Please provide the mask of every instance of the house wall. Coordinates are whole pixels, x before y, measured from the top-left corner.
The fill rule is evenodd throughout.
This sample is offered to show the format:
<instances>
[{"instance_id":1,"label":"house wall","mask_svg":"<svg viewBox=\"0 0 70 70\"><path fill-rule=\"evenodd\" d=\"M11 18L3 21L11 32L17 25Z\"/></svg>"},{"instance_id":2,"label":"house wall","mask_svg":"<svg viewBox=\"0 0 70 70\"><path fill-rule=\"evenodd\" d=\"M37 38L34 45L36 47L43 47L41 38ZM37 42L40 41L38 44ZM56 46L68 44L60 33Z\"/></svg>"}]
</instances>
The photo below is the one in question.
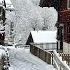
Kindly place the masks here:
<instances>
[{"instance_id":1,"label":"house wall","mask_svg":"<svg viewBox=\"0 0 70 70\"><path fill-rule=\"evenodd\" d=\"M67 11L59 12L59 23L64 25L63 28L64 33L63 36L64 36L63 41L69 43L70 41L70 11L68 9Z\"/></svg>"},{"instance_id":2,"label":"house wall","mask_svg":"<svg viewBox=\"0 0 70 70\"><path fill-rule=\"evenodd\" d=\"M51 50L57 50L57 44L55 43L51 44L53 43L48 44L50 43L46 44L39 44L34 46L44 49Z\"/></svg>"},{"instance_id":3,"label":"house wall","mask_svg":"<svg viewBox=\"0 0 70 70\"><path fill-rule=\"evenodd\" d=\"M65 54L70 54L70 44L65 42L63 42L63 48L64 46L63 51Z\"/></svg>"},{"instance_id":4,"label":"house wall","mask_svg":"<svg viewBox=\"0 0 70 70\"><path fill-rule=\"evenodd\" d=\"M59 24L63 24L64 25L63 28L64 33L63 31L63 38L64 36L63 41L69 43L70 41L70 31L69 33L70 25L70 11L67 7L67 4L68 0L61 0L60 3L60 9L58 13L58 20Z\"/></svg>"},{"instance_id":5,"label":"house wall","mask_svg":"<svg viewBox=\"0 0 70 70\"><path fill-rule=\"evenodd\" d=\"M60 0L60 5L59 3L60 7L59 5L59 11L67 10L67 0Z\"/></svg>"},{"instance_id":6,"label":"house wall","mask_svg":"<svg viewBox=\"0 0 70 70\"><path fill-rule=\"evenodd\" d=\"M70 11L68 7L68 0L61 0L60 3L60 8L58 12L58 20L59 24L63 24L63 53L70 53L69 51L70 47Z\"/></svg>"}]
</instances>

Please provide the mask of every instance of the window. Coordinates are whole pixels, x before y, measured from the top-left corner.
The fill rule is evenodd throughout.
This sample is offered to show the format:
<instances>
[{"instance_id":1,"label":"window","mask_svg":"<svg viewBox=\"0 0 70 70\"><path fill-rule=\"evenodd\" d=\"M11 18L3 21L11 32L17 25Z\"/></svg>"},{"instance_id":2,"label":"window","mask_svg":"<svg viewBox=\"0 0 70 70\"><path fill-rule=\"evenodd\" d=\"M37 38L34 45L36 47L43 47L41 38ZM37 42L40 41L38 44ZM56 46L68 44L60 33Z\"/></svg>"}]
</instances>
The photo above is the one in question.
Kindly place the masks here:
<instances>
[{"instance_id":1,"label":"window","mask_svg":"<svg viewBox=\"0 0 70 70\"><path fill-rule=\"evenodd\" d=\"M68 0L67 4L67 8L70 9L70 0Z\"/></svg>"},{"instance_id":2,"label":"window","mask_svg":"<svg viewBox=\"0 0 70 70\"><path fill-rule=\"evenodd\" d=\"M70 35L70 23L67 23L67 33L69 33Z\"/></svg>"}]
</instances>

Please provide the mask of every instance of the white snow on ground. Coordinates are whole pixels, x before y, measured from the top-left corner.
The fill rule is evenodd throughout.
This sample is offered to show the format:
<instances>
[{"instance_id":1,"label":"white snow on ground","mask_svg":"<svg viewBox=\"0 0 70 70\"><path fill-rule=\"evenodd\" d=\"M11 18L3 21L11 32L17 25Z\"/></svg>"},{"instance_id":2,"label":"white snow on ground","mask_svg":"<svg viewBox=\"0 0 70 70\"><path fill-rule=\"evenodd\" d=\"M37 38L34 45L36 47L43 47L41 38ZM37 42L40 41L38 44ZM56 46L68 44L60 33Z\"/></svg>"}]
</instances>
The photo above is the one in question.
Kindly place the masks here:
<instances>
[{"instance_id":1,"label":"white snow on ground","mask_svg":"<svg viewBox=\"0 0 70 70\"><path fill-rule=\"evenodd\" d=\"M31 54L30 55L29 49L21 48L8 48L10 56L10 63L11 67L10 65L9 70L54 70L53 66L48 64L44 62L38 58L34 56Z\"/></svg>"}]
</instances>

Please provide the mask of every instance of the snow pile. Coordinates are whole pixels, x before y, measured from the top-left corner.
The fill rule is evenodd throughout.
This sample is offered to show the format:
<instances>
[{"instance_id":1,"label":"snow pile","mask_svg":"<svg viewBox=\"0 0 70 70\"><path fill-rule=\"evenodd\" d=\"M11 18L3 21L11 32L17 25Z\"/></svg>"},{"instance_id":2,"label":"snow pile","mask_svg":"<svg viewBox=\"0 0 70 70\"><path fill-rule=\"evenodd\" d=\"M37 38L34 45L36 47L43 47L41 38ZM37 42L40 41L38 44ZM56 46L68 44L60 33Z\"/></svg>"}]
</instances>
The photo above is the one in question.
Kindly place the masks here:
<instances>
[{"instance_id":1,"label":"snow pile","mask_svg":"<svg viewBox=\"0 0 70 70\"><path fill-rule=\"evenodd\" d=\"M51 65L49 65L38 58L34 56L31 54L29 54L31 53L26 51L29 49L19 48L9 48L10 60L10 65L11 65L9 69L10 70L47 70L45 69L50 70L54 70L53 66Z\"/></svg>"}]
</instances>

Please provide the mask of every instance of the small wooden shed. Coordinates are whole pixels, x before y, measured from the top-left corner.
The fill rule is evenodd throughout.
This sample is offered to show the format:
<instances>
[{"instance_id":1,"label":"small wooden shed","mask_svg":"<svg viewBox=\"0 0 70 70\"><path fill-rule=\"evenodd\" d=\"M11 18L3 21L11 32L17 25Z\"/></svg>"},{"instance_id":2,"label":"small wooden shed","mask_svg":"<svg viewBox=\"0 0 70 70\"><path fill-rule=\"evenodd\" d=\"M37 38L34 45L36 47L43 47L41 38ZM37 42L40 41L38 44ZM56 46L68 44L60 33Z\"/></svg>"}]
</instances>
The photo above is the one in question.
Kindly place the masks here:
<instances>
[{"instance_id":1,"label":"small wooden shed","mask_svg":"<svg viewBox=\"0 0 70 70\"><path fill-rule=\"evenodd\" d=\"M56 50L57 48L57 40L56 39L57 31L31 31L27 41L26 44L26 45L30 45L30 44L43 49L50 50Z\"/></svg>"}]
</instances>

